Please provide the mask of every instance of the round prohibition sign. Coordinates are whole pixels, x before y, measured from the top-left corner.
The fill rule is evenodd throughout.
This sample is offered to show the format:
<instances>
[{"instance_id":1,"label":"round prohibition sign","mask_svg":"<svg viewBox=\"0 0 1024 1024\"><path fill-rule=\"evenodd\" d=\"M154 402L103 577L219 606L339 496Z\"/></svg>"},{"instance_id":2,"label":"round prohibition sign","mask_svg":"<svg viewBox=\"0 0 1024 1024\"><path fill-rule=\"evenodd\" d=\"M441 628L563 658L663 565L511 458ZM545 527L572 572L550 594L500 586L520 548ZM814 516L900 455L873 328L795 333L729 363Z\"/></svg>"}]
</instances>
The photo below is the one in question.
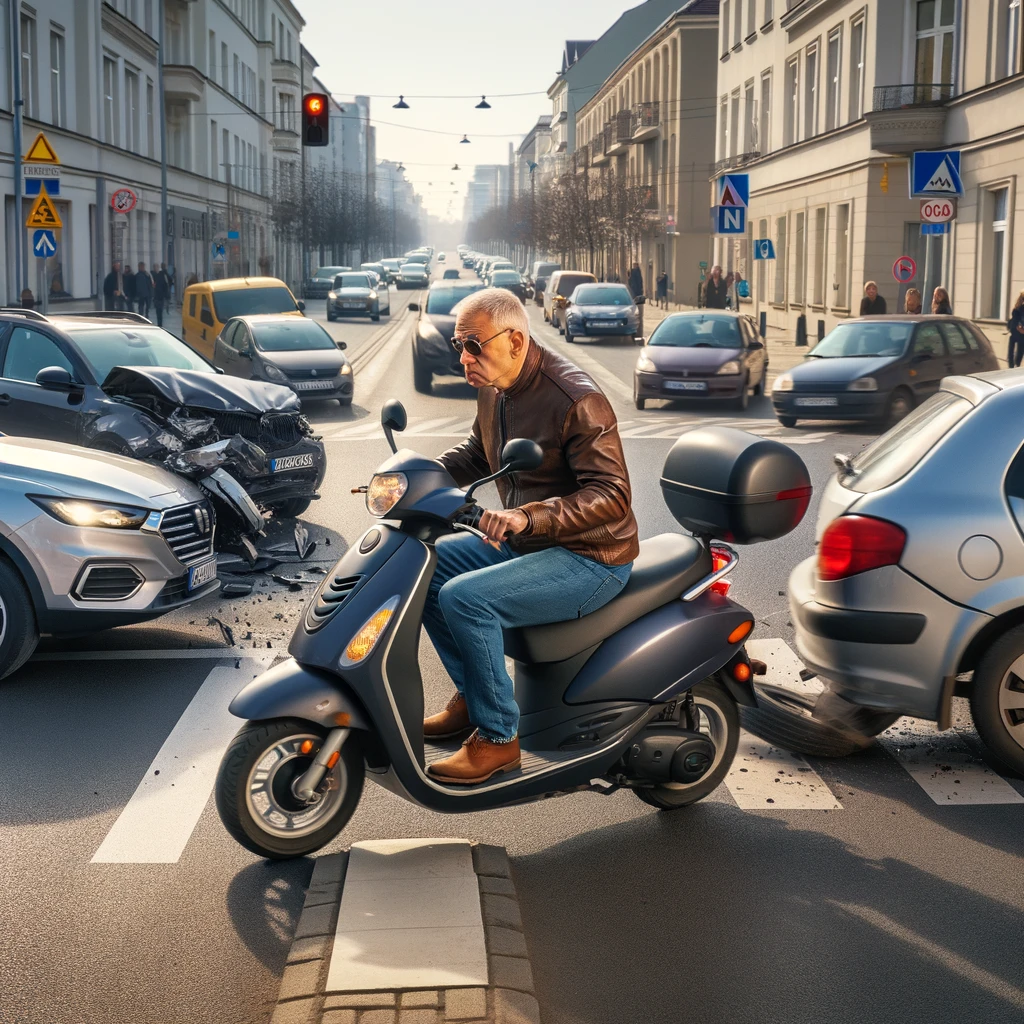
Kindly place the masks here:
<instances>
[{"instance_id":1,"label":"round prohibition sign","mask_svg":"<svg viewBox=\"0 0 1024 1024\"><path fill-rule=\"evenodd\" d=\"M125 214L131 211L135 206L137 202L137 196L129 187L121 188L114 192L111 198L111 207L116 212Z\"/></svg>"},{"instance_id":2,"label":"round prohibition sign","mask_svg":"<svg viewBox=\"0 0 1024 1024\"><path fill-rule=\"evenodd\" d=\"M901 284L910 282L916 276L917 268L916 262L910 256L902 256L894 262L892 270L893 276L896 281Z\"/></svg>"}]
</instances>

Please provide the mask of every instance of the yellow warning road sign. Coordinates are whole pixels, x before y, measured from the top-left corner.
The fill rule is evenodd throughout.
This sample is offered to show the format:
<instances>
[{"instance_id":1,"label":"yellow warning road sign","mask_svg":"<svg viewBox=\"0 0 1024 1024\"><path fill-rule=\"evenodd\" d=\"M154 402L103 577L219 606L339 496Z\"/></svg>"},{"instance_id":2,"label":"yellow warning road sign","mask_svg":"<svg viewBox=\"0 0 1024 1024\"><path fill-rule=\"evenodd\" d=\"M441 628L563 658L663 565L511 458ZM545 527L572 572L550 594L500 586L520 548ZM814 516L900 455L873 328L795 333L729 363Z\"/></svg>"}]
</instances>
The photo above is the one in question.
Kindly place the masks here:
<instances>
[{"instance_id":1,"label":"yellow warning road sign","mask_svg":"<svg viewBox=\"0 0 1024 1024\"><path fill-rule=\"evenodd\" d=\"M47 139L44 134L40 132L30 147L24 158L25 162L60 164L60 160Z\"/></svg>"},{"instance_id":2,"label":"yellow warning road sign","mask_svg":"<svg viewBox=\"0 0 1024 1024\"><path fill-rule=\"evenodd\" d=\"M33 205L26 221L26 228L62 228L62 222L55 205L45 191L41 191Z\"/></svg>"}]
</instances>

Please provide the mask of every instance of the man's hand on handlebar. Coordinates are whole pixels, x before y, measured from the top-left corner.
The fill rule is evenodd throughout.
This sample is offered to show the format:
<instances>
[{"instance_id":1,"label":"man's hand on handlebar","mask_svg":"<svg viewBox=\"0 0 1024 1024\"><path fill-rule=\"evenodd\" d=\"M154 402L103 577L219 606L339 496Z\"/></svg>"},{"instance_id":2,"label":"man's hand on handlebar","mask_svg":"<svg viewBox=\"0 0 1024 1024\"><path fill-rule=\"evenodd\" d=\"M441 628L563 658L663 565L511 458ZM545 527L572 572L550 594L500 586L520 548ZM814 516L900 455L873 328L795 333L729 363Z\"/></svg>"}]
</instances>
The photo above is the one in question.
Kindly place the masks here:
<instances>
[{"instance_id":1,"label":"man's hand on handlebar","mask_svg":"<svg viewBox=\"0 0 1024 1024\"><path fill-rule=\"evenodd\" d=\"M528 517L520 510L505 510L499 511L485 510L480 520L478 528L494 542L503 542L509 537L520 533L528 527Z\"/></svg>"}]
</instances>

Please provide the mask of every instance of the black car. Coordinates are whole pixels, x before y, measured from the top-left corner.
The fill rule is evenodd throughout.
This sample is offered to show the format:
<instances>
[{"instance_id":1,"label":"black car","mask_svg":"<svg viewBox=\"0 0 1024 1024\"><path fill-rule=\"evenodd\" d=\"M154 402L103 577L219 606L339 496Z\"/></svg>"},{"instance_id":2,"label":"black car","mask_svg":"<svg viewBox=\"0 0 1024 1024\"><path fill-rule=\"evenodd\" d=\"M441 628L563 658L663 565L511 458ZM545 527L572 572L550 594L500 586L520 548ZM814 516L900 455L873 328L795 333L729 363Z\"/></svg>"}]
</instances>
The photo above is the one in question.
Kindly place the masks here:
<instances>
[{"instance_id":1,"label":"black car","mask_svg":"<svg viewBox=\"0 0 1024 1024\"><path fill-rule=\"evenodd\" d=\"M236 478L253 500L264 509L286 517L302 513L314 498L327 470L324 446L302 414L299 399L289 387L224 375L182 341L135 313L75 314L48 317L26 310L0 310L0 432L67 442L159 463L178 453L240 436L260 447L267 456L264 464L236 468Z\"/></svg>"},{"instance_id":2,"label":"black car","mask_svg":"<svg viewBox=\"0 0 1024 1024\"><path fill-rule=\"evenodd\" d=\"M511 291L517 296L524 305L526 301L527 288L519 272L513 269L497 269L491 274L490 286Z\"/></svg>"},{"instance_id":3,"label":"black car","mask_svg":"<svg viewBox=\"0 0 1024 1024\"><path fill-rule=\"evenodd\" d=\"M806 361L776 378L772 392L772 405L782 426L792 427L801 419L854 420L894 423L938 390L942 378L952 375L967 375L1000 368L987 337L969 320L953 316L897 315L858 318L840 323L808 355Z\"/></svg>"},{"instance_id":4,"label":"black car","mask_svg":"<svg viewBox=\"0 0 1024 1024\"><path fill-rule=\"evenodd\" d=\"M413 339L414 385L422 393L431 393L433 374L462 376L463 372L458 355L451 346L451 338L454 332L455 318L451 310L466 296L485 287L481 282L463 281L436 282L429 287L426 300L422 307L417 303L410 303L408 309L418 314Z\"/></svg>"}]
</instances>

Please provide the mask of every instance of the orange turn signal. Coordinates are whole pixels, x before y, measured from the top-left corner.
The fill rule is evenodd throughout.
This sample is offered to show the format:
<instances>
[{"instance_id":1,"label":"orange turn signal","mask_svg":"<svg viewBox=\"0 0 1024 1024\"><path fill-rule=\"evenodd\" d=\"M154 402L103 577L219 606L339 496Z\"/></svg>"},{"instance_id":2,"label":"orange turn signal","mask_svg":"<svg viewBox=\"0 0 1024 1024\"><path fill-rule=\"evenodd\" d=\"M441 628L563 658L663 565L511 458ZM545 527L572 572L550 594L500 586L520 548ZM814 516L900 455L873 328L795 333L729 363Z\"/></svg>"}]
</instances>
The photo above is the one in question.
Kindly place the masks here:
<instances>
[{"instance_id":1,"label":"orange turn signal","mask_svg":"<svg viewBox=\"0 0 1024 1024\"><path fill-rule=\"evenodd\" d=\"M335 725L339 727L348 727L351 722L351 715L347 713L337 713L334 717Z\"/></svg>"},{"instance_id":2,"label":"orange turn signal","mask_svg":"<svg viewBox=\"0 0 1024 1024\"><path fill-rule=\"evenodd\" d=\"M299 750L303 755L307 755L312 751L313 747L313 742L307 739L301 743Z\"/></svg>"},{"instance_id":3,"label":"orange turn signal","mask_svg":"<svg viewBox=\"0 0 1024 1024\"><path fill-rule=\"evenodd\" d=\"M326 766L328 770L332 770L335 766L340 758L340 751L336 751L332 753L328 759Z\"/></svg>"},{"instance_id":4,"label":"orange turn signal","mask_svg":"<svg viewBox=\"0 0 1024 1024\"><path fill-rule=\"evenodd\" d=\"M739 625L729 634L728 641L729 644L735 644L744 640L751 632L754 624L752 620L747 620Z\"/></svg>"},{"instance_id":5,"label":"orange turn signal","mask_svg":"<svg viewBox=\"0 0 1024 1024\"><path fill-rule=\"evenodd\" d=\"M738 662L733 666L732 673L735 680L739 682L747 682L751 677L751 667L745 662Z\"/></svg>"}]
</instances>

